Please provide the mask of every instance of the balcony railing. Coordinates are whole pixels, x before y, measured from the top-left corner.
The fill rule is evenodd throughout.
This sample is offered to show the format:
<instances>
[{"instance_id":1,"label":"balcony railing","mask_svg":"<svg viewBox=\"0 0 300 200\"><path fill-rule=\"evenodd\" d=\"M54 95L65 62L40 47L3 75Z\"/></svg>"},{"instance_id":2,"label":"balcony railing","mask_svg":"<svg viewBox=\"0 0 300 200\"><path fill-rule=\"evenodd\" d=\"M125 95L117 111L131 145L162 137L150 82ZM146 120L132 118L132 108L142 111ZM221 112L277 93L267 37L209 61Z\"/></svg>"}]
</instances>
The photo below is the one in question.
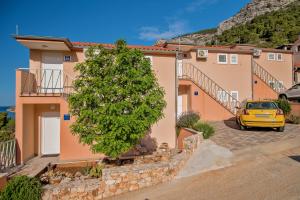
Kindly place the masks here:
<instances>
[{"instance_id":1,"label":"balcony railing","mask_svg":"<svg viewBox=\"0 0 300 200\"><path fill-rule=\"evenodd\" d=\"M73 79L62 70L56 69L28 69L22 68L21 78L21 82L20 95L23 96L54 96L69 95L73 90Z\"/></svg>"}]
</instances>

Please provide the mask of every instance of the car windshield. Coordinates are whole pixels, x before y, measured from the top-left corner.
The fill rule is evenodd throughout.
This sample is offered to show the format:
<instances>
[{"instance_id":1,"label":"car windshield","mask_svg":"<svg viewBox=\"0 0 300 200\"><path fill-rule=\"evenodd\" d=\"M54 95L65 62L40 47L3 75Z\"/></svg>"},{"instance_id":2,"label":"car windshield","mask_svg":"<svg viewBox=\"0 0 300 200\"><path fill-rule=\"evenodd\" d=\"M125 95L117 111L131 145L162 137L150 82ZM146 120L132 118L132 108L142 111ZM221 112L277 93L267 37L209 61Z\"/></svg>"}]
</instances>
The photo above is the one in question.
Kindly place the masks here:
<instances>
[{"instance_id":1,"label":"car windshield","mask_svg":"<svg viewBox=\"0 0 300 200\"><path fill-rule=\"evenodd\" d=\"M273 102L248 102L246 106L246 109L277 109L277 105Z\"/></svg>"}]
</instances>

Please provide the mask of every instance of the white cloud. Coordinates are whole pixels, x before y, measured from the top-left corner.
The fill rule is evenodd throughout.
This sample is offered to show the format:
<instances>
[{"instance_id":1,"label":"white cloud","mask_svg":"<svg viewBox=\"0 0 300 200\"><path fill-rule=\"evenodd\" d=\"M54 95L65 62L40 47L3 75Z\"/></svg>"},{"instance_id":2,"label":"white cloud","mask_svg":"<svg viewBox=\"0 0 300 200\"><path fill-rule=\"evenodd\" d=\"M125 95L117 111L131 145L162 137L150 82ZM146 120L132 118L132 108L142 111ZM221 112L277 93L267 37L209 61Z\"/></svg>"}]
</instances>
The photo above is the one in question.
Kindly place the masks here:
<instances>
[{"instance_id":1,"label":"white cloud","mask_svg":"<svg viewBox=\"0 0 300 200\"><path fill-rule=\"evenodd\" d=\"M188 27L186 22L182 21L173 21L168 23L168 26L166 30L161 30L157 27L154 26L150 26L142 27L140 32L139 35L139 39L146 40L150 41L160 39L169 39L171 38L187 32L188 31Z\"/></svg>"},{"instance_id":2,"label":"white cloud","mask_svg":"<svg viewBox=\"0 0 300 200\"><path fill-rule=\"evenodd\" d=\"M215 3L219 0L195 0L193 1L186 6L184 10L187 12L193 12L197 10L198 11L203 9L201 8L207 5L210 5Z\"/></svg>"}]
</instances>

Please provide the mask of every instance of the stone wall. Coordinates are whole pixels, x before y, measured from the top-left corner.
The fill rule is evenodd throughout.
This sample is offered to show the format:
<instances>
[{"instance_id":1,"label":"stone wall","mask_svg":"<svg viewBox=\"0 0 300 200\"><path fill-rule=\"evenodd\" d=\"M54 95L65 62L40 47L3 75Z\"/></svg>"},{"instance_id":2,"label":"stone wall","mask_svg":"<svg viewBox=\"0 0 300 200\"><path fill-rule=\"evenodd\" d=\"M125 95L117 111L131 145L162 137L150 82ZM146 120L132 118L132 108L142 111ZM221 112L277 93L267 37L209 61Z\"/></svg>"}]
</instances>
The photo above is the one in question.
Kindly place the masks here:
<instances>
[{"instance_id":1,"label":"stone wall","mask_svg":"<svg viewBox=\"0 0 300 200\"><path fill-rule=\"evenodd\" d=\"M170 160L153 163L136 165L132 165L103 169L101 179L96 179L78 180L65 183L61 183L57 185L44 185L43 200L66 199L70 200L75 199L101 199L126 192L140 189L146 187L169 181L173 178L186 162L192 153L197 147L201 141L201 134L195 134L184 139L184 151L173 156Z\"/></svg>"}]
</instances>

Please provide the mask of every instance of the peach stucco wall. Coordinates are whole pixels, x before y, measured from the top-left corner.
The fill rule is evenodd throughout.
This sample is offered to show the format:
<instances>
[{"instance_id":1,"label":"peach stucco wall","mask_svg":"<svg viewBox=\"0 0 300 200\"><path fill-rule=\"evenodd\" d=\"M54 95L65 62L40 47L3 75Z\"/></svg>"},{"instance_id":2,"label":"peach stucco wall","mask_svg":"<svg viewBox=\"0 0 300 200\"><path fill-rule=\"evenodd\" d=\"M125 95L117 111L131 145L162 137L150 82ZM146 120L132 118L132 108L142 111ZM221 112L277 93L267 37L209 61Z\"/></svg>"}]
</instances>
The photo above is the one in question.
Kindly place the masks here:
<instances>
[{"instance_id":1,"label":"peach stucco wall","mask_svg":"<svg viewBox=\"0 0 300 200\"><path fill-rule=\"evenodd\" d=\"M188 94L190 102L190 107L189 105L191 111L197 112L199 113L202 120L209 121L217 121L230 119L235 116L232 114L215 100L197 86L192 82L187 80L180 80L179 83L182 86L189 86L190 90L188 90ZM198 94L197 96L193 93L198 90Z\"/></svg>"},{"instance_id":2,"label":"peach stucco wall","mask_svg":"<svg viewBox=\"0 0 300 200\"><path fill-rule=\"evenodd\" d=\"M293 83L293 54L289 53L282 53L283 57L283 61L272 61L268 60L267 56L269 52L262 52L261 56L257 58L254 58L254 61L258 63L260 65L266 70L274 76L277 80L282 81L283 81L283 85L287 88L291 87Z\"/></svg>"},{"instance_id":3,"label":"peach stucco wall","mask_svg":"<svg viewBox=\"0 0 300 200\"><path fill-rule=\"evenodd\" d=\"M89 146L81 144L78 137L73 135L70 130L70 126L74 120L73 116L70 121L63 121L63 115L69 113L68 108L68 104L64 98L60 97L20 97L21 83L24 82L24 72L20 70L17 70L16 75L16 136L18 144L18 162L24 162L29 158L35 155L40 155L40 120L42 112L48 112L49 105L57 105L57 109L60 111L61 119L61 125L60 130L61 134L60 141L60 160L71 160L92 159L104 157L102 154L94 154L90 151ZM158 145L164 142L168 143L170 147L176 147L176 135L175 126L176 120L175 107L175 97L176 93L175 80L175 55L163 55L157 54L153 55L149 54L153 57L153 69L157 77L159 84L165 89L165 98L167 105L164 111L164 118L155 123L151 130L151 136L157 139ZM77 51L79 50L67 52L61 51L62 56L71 54L72 58L71 62L63 62L64 73L65 73L72 77L76 77L73 70L76 63L81 62L84 60L83 51ZM42 56L43 52L39 50L30 50L30 59L29 64L31 69L37 69L41 67ZM23 127L25 123L25 117L28 112L30 113L30 119L33 123L28 123L29 129L32 134L26 141L23 136L27 134L25 129ZM30 142L32 143L31 148L27 150L26 146ZM28 111L27 107L29 104L32 110ZM24 105L26 105L26 109L24 109Z\"/></svg>"},{"instance_id":4,"label":"peach stucco wall","mask_svg":"<svg viewBox=\"0 0 300 200\"><path fill-rule=\"evenodd\" d=\"M157 138L158 145L162 143L168 143L172 147L176 147L176 133L175 129L176 119L175 104L176 94L175 89L176 91L175 78L175 56L159 55L153 55L153 69L155 73L158 80L159 85L163 87L165 91L165 101L168 103L164 111L164 118L159 121L153 125L151 132L151 136Z\"/></svg>"},{"instance_id":5,"label":"peach stucco wall","mask_svg":"<svg viewBox=\"0 0 300 200\"><path fill-rule=\"evenodd\" d=\"M251 54L238 54L238 64L230 64L230 62L227 64L218 64L217 55L222 52L209 52L207 59L196 59L196 52L192 51L189 57L184 59L183 62L191 63L199 69L218 84L223 88L229 92L232 91L238 91L239 95L239 101L246 99L252 98L251 74ZM228 60L230 53L228 53Z\"/></svg>"},{"instance_id":6,"label":"peach stucco wall","mask_svg":"<svg viewBox=\"0 0 300 200\"><path fill-rule=\"evenodd\" d=\"M255 75L253 75L253 98L254 100L271 99L276 99L278 98L278 94L272 89L264 82Z\"/></svg>"}]
</instances>

